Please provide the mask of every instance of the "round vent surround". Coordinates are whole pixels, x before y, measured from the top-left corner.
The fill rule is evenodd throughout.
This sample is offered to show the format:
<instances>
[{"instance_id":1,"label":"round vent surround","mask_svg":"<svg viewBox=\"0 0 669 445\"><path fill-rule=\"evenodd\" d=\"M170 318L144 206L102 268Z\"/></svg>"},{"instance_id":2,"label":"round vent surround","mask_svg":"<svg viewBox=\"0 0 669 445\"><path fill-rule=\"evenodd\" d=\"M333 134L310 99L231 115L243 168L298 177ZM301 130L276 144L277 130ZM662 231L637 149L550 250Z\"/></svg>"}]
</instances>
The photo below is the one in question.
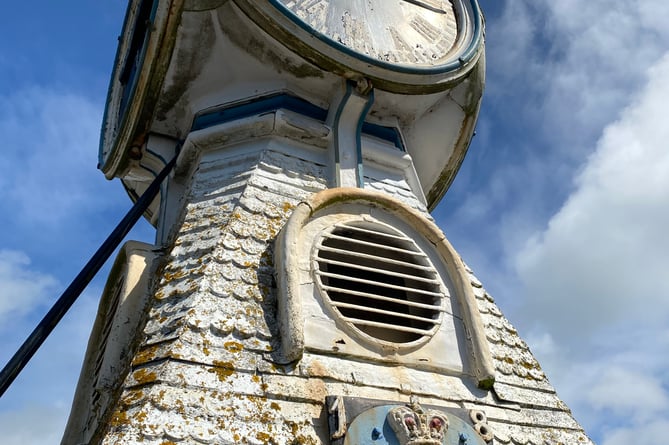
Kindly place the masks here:
<instances>
[{"instance_id":1,"label":"round vent surround","mask_svg":"<svg viewBox=\"0 0 669 445\"><path fill-rule=\"evenodd\" d=\"M315 281L324 300L338 320L343 321L348 330L360 338L405 346L421 343L431 337L440 325L443 311L443 301L447 296L438 273L429 258L411 238L395 228L376 220L358 217L337 222L324 230L314 244L312 254L312 269Z\"/></svg>"}]
</instances>

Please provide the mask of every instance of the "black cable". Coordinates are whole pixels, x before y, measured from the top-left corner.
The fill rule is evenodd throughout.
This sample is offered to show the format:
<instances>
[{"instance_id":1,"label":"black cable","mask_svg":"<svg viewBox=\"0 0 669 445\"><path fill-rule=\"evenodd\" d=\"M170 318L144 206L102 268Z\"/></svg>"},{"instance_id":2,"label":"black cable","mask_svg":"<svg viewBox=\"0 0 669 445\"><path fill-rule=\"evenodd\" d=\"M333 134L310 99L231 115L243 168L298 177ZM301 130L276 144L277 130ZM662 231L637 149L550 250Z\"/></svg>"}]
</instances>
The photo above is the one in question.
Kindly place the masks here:
<instances>
[{"instance_id":1,"label":"black cable","mask_svg":"<svg viewBox=\"0 0 669 445\"><path fill-rule=\"evenodd\" d=\"M5 366L0 373L0 397L2 396L60 321L115 250L152 202L160 190L161 184L175 166L178 152L173 159L167 164L95 253L79 273Z\"/></svg>"}]
</instances>

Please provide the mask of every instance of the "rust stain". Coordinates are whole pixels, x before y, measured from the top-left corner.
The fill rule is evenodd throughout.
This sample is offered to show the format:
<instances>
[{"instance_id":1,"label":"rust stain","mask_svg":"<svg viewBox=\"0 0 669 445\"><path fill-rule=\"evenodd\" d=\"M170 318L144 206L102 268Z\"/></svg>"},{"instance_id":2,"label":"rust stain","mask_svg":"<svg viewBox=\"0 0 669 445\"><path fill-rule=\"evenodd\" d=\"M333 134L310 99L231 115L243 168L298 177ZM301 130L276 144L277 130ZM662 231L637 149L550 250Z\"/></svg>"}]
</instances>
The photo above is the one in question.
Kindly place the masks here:
<instances>
[{"instance_id":1,"label":"rust stain","mask_svg":"<svg viewBox=\"0 0 669 445\"><path fill-rule=\"evenodd\" d=\"M329 375L326 368L319 362L317 361L313 361L309 366L306 371L307 371L307 375L311 377L320 377Z\"/></svg>"}]
</instances>

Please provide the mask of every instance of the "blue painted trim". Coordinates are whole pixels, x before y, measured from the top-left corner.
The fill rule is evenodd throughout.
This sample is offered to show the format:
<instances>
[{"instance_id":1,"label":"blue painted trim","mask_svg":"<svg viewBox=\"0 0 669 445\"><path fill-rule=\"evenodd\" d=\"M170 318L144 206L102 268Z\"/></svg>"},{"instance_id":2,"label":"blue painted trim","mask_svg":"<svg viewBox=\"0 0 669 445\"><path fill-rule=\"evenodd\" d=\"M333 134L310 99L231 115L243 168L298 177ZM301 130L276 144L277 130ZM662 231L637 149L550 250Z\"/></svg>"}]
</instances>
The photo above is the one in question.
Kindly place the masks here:
<instances>
[{"instance_id":1,"label":"blue painted trim","mask_svg":"<svg viewBox=\"0 0 669 445\"><path fill-rule=\"evenodd\" d=\"M233 105L197 114L193 121L191 131L196 131L236 120L271 112L281 108L324 122L327 116L327 111L303 99L284 92L280 92ZM362 128L362 133L367 134L392 143L401 151L406 152L399 130L394 127L388 127L363 121Z\"/></svg>"},{"instance_id":2,"label":"blue painted trim","mask_svg":"<svg viewBox=\"0 0 669 445\"><path fill-rule=\"evenodd\" d=\"M167 164L168 161L160 154L152 150L148 149L148 146L146 150L146 151L152 155L156 157L162 161L164 165ZM152 173L157 174L156 172L152 172Z\"/></svg>"},{"instance_id":3,"label":"blue painted trim","mask_svg":"<svg viewBox=\"0 0 669 445\"><path fill-rule=\"evenodd\" d=\"M422 75L437 74L444 74L456 70L472 60L476 54L482 42L482 18L479 6L477 0L469 0L472 11L474 25L474 29L472 39L467 48L465 48L457 59L449 63L433 67L412 67L395 64L376 59L352 50L346 46L313 29L278 0L267 0L271 5L295 24L302 29L322 42L354 58L375 66L385 69L402 73Z\"/></svg>"},{"instance_id":4,"label":"blue painted trim","mask_svg":"<svg viewBox=\"0 0 669 445\"><path fill-rule=\"evenodd\" d=\"M384 140L391 142L402 152L407 152L399 130L395 127L387 127L367 122L363 122L361 130L361 134L366 134Z\"/></svg>"},{"instance_id":5,"label":"blue painted trim","mask_svg":"<svg viewBox=\"0 0 669 445\"><path fill-rule=\"evenodd\" d=\"M327 116L327 111L302 99L290 95L285 93L278 93L228 107L196 115L194 119L191 131L196 131L216 125L281 109L286 109L318 120L324 122Z\"/></svg>"},{"instance_id":6,"label":"blue painted trim","mask_svg":"<svg viewBox=\"0 0 669 445\"><path fill-rule=\"evenodd\" d=\"M372 89L369 93L366 105L365 106L360 115L356 130L356 143L357 159L358 163L357 168L357 183L360 188L364 187L364 174L362 152L362 146L361 137L362 131L365 121L365 119L374 103L374 90Z\"/></svg>"}]
</instances>

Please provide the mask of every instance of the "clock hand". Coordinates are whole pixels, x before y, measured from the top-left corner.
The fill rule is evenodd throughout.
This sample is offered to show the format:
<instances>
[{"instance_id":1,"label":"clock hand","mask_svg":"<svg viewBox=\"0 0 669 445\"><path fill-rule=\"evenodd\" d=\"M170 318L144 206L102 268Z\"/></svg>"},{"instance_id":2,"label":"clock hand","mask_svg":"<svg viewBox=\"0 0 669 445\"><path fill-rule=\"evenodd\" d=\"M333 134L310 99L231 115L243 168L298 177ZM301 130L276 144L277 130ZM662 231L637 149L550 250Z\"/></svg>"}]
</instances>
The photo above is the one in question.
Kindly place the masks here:
<instances>
[{"instance_id":1,"label":"clock hand","mask_svg":"<svg viewBox=\"0 0 669 445\"><path fill-rule=\"evenodd\" d=\"M429 10L438 13L445 14L448 12L436 5L442 5L442 2L438 0L437 1L433 0L402 0L404 1Z\"/></svg>"}]
</instances>

